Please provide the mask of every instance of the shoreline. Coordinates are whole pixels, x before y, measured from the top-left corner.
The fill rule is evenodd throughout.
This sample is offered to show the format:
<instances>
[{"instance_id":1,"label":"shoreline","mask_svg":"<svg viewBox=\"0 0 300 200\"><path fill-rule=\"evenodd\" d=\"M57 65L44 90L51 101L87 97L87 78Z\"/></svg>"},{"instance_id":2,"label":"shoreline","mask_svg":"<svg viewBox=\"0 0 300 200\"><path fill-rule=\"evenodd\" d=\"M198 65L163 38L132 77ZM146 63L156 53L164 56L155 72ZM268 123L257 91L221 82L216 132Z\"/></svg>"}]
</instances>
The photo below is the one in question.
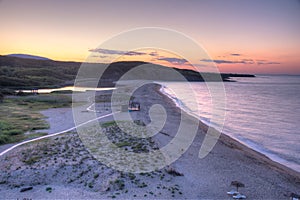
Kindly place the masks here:
<instances>
[{"instance_id":1,"label":"shoreline","mask_svg":"<svg viewBox=\"0 0 300 200\"><path fill-rule=\"evenodd\" d=\"M160 85L147 85L134 95L141 104L141 110L137 112L131 112L133 119L142 120L145 124L149 123L149 108L156 104L162 105L170 116L163 130L151 138L161 147L168 143L176 134L181 115L185 115L191 122L199 122L196 137L188 149L175 161L158 172L148 173L142 175L136 172L135 176L149 186L132 184L132 180L127 178L127 174L119 172L106 166L94 159L81 142L76 133L68 133L29 145L21 146L10 152L4 157L0 157L1 164L0 182L6 181L5 185L0 185L0 190L4 197L11 197L22 198L26 197L39 198L112 198L112 194L118 199L132 199L135 194L137 199L145 198L150 199L172 199L173 189L178 188L181 192L175 194L178 199L230 199L226 192L233 189L230 185L231 181L236 180L243 182L246 186L240 190L249 199L287 199L291 193L300 193L300 175L260 154L226 135L222 134L212 151L203 159L198 159L198 153L208 126L199 120L178 108L170 98L160 92ZM118 192L113 185L111 192L106 190L114 180L124 181L125 188ZM24 193L20 193L20 187L33 186L33 189ZM167 173L168 169L173 169L183 176L174 176ZM28 151L36 154L33 158L39 157L39 160L31 160L32 154L28 155ZM25 162L36 162L29 165L23 162L24 152L26 156ZM52 193L45 192L49 185L52 189ZM170 191L163 189L162 185L168 185ZM47 155L38 150L48 149ZM89 186L92 179L93 189ZM105 120L100 120L100 123L105 123ZM55 112L51 116L55 119ZM101 111L103 107L97 107ZM39 174L34 173L39 170ZM32 178L27 175L32 174Z\"/></svg>"},{"instance_id":2,"label":"shoreline","mask_svg":"<svg viewBox=\"0 0 300 200\"><path fill-rule=\"evenodd\" d=\"M226 138L225 140L233 140L233 141L236 145L237 146L244 146L241 148L245 148L249 149L249 152L252 151L258 156L264 159L268 159L270 163L274 164L278 167L287 171L288 171L293 174L297 174L298 178L300 178L300 172L287 165L286 165L279 161L271 158L272 154L265 153L247 144L247 143L237 139L227 134L222 131L219 139L221 139L221 137ZM157 91L158 92L165 96L173 102L175 106L181 110L181 111L186 113L186 114L199 120L199 121L202 125L203 130L207 131L208 127L212 128L218 132L220 133L220 131L215 128L214 127L209 125L205 122L201 120L201 117L195 115L190 113L187 111L177 103L175 99L166 92L164 90L162 85ZM284 161L289 162L285 160L279 157L279 159L281 159ZM278 156L275 154L273 154L274 156Z\"/></svg>"},{"instance_id":3,"label":"shoreline","mask_svg":"<svg viewBox=\"0 0 300 200\"><path fill-rule=\"evenodd\" d=\"M287 196L292 191L279 193L274 191L275 189L269 190L278 195L268 196L268 192L262 191L267 189L267 182L272 182L272 187L277 188L273 185L277 182L278 185L294 185L298 189L294 189L294 193L300 193L300 173L286 166L272 160L263 154L243 144L231 137L223 133L221 133L219 140L213 149L204 160L212 162L212 167L202 163L202 161L198 157L199 150L204 137L209 126L208 126L196 117L191 115L176 105L172 98L170 98L160 91L161 87L157 85L153 90L162 97L162 103L164 107L171 107L172 111L172 115L188 115L191 120L195 120L199 122L199 127L198 132L190 148L176 161L171 165L180 170L178 171L189 169L190 176L195 176L200 175L210 179L208 176L198 172L198 167L192 167L187 164L184 164L182 159L200 166L208 167L216 173L221 173L218 175L224 178L230 180L230 176L232 179L238 179L250 182L250 184L256 185L261 181L263 189L259 190L264 197L270 199L281 199ZM255 187L248 190L249 193L254 193L259 189ZM220 171L215 171L214 164L222 168ZM231 176L223 175L224 171L231 173ZM254 199L261 198L258 191L258 196L254 195ZM175 130L169 129L169 133ZM222 162L217 159L219 158L223 159ZM212 174L211 170L206 173ZM194 178L190 179L197 182ZM240 166L235 166L234 164L238 164ZM276 190L280 190L279 186ZM212 188L206 188L210 190ZM149 101L147 98L146 102Z\"/></svg>"},{"instance_id":4,"label":"shoreline","mask_svg":"<svg viewBox=\"0 0 300 200\"><path fill-rule=\"evenodd\" d=\"M255 162L256 162L260 163L269 168L273 171L282 175L288 180L297 184L300 184L300 173L293 169L289 168L289 167L282 164L271 159L262 153L251 148L245 144L244 144L233 138L228 135L221 132L221 134L218 140L218 143L220 143L224 145L228 148L237 150L242 152L246 157L251 159ZM176 102L174 102L174 99L170 97L162 91L161 90L162 86L160 87L155 89L155 91L164 97L164 101L167 102L175 107L179 113L181 112L199 121L199 127L205 132L207 132L209 126L203 122L198 118L190 114L180 107L178 106Z\"/></svg>"}]
</instances>

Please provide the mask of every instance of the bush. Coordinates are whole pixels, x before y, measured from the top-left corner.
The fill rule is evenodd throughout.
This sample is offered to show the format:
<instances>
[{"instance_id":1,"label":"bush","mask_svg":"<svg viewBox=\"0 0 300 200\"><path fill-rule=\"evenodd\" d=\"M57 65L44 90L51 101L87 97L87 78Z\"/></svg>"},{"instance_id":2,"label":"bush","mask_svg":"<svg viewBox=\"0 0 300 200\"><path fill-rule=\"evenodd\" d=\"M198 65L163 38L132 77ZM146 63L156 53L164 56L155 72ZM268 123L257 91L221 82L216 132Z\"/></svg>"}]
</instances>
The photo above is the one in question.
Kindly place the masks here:
<instances>
[{"instance_id":1,"label":"bush","mask_svg":"<svg viewBox=\"0 0 300 200\"><path fill-rule=\"evenodd\" d=\"M47 192L51 193L52 192L52 188L51 187L47 187L46 190Z\"/></svg>"},{"instance_id":2,"label":"bush","mask_svg":"<svg viewBox=\"0 0 300 200\"><path fill-rule=\"evenodd\" d=\"M11 125L8 123L4 121L1 121L0 119L0 134L1 132L2 131L11 129Z\"/></svg>"},{"instance_id":3,"label":"bush","mask_svg":"<svg viewBox=\"0 0 300 200\"><path fill-rule=\"evenodd\" d=\"M2 131L3 134L12 136L17 135L23 134L23 131L19 129L10 129L12 130L8 130Z\"/></svg>"},{"instance_id":4,"label":"bush","mask_svg":"<svg viewBox=\"0 0 300 200\"><path fill-rule=\"evenodd\" d=\"M5 144L10 142L10 140L8 136L6 135L0 135L0 145Z\"/></svg>"},{"instance_id":5,"label":"bush","mask_svg":"<svg viewBox=\"0 0 300 200\"><path fill-rule=\"evenodd\" d=\"M172 168L168 168L170 169L166 169L167 173L174 176L183 176L183 174L179 172Z\"/></svg>"},{"instance_id":6,"label":"bush","mask_svg":"<svg viewBox=\"0 0 300 200\"><path fill-rule=\"evenodd\" d=\"M32 165L40 160L40 157L38 156L33 156L29 158L22 161L28 165Z\"/></svg>"},{"instance_id":7,"label":"bush","mask_svg":"<svg viewBox=\"0 0 300 200\"><path fill-rule=\"evenodd\" d=\"M2 103L4 98L4 95L1 91L0 93L0 103Z\"/></svg>"},{"instance_id":8,"label":"bush","mask_svg":"<svg viewBox=\"0 0 300 200\"><path fill-rule=\"evenodd\" d=\"M0 93L2 93L4 95L15 95L16 94L15 90L8 88L2 88L0 89Z\"/></svg>"},{"instance_id":9,"label":"bush","mask_svg":"<svg viewBox=\"0 0 300 200\"><path fill-rule=\"evenodd\" d=\"M118 179L114 180L116 181L110 181L110 184L113 184L111 185L115 188L113 189L119 190L123 190L125 186L125 184L124 180Z\"/></svg>"}]
</instances>

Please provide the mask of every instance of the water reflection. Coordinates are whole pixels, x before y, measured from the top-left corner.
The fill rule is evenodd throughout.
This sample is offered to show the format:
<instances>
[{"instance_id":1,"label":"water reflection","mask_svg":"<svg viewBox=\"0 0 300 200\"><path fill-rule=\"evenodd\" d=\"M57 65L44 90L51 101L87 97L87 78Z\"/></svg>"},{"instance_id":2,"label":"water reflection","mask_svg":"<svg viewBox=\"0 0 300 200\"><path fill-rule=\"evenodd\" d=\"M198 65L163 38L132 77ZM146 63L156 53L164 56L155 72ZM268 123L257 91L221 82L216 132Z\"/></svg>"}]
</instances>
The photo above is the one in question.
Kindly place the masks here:
<instances>
[{"instance_id":1,"label":"water reflection","mask_svg":"<svg viewBox=\"0 0 300 200\"><path fill-rule=\"evenodd\" d=\"M45 89L41 89L23 90L16 90L16 92L33 93L41 93L46 94L44 93L49 93L57 91L69 91L78 92L95 91L103 91L108 90L112 90L116 89L112 87L108 88L97 88L85 87L81 87L67 86L65 87L57 88Z\"/></svg>"}]
</instances>

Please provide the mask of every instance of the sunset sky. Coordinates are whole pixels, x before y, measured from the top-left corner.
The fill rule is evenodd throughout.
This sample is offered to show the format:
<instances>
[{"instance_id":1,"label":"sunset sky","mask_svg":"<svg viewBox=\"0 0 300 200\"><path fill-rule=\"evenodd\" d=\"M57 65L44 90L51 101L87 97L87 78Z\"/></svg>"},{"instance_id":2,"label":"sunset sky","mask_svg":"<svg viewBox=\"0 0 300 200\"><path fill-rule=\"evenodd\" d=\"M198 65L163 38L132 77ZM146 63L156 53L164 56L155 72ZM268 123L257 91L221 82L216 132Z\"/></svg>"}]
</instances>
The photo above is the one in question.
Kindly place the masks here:
<instances>
[{"instance_id":1,"label":"sunset sky","mask_svg":"<svg viewBox=\"0 0 300 200\"><path fill-rule=\"evenodd\" d=\"M294 0L169 0L160 1L132 0L123 1L109 0L5 0L0 0L0 18L1 22L0 41L0 55L19 53L29 54L47 57L55 60L70 61L84 61L95 49L101 58L105 58L112 54L121 54L123 49L97 49L104 41L121 32L140 27L158 27L170 29L181 32L194 40L204 48L222 72L289 74L300 74L300 0ZM146 53L123 56L123 59L149 61L176 67L187 67L183 57L176 58L164 52L150 51ZM207 60L199 55L193 55L193 65L211 64L211 60Z\"/></svg>"}]
</instances>

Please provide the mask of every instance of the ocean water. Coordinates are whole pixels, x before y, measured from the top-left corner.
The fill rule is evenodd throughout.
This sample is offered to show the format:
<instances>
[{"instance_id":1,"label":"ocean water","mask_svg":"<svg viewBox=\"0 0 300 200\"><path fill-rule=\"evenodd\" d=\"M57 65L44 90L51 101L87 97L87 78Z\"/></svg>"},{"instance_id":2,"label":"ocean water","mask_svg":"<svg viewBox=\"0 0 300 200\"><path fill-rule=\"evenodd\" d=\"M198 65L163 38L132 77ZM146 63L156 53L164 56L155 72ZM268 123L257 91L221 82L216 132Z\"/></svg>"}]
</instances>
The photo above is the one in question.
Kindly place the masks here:
<instances>
[{"instance_id":1,"label":"ocean water","mask_svg":"<svg viewBox=\"0 0 300 200\"><path fill-rule=\"evenodd\" d=\"M68 86L65 87L57 88L56 88L36 89L35 91L41 94L45 94L58 91L68 91L81 92L85 92L91 90L95 91L99 91L112 90L116 88L98 88L84 87ZM32 93L32 90L16 90L16 92Z\"/></svg>"},{"instance_id":2,"label":"ocean water","mask_svg":"<svg viewBox=\"0 0 300 200\"><path fill-rule=\"evenodd\" d=\"M206 83L189 83L189 87L184 83L176 82L160 83L165 86L162 90L175 101L178 106L193 115L198 117L202 121L207 124L213 126L244 144L264 154L273 160L283 164L299 172L300 172L300 76L274 76L270 75L266 76L260 75L254 78L235 78L236 82L225 82L220 90L227 96L223 98L211 93L209 87ZM220 118L224 118L224 124L222 121L212 122L212 116L221 114ZM214 105L216 99L226 104ZM212 108L215 106L221 112L217 112ZM176 87L176 92L173 91Z\"/></svg>"}]
</instances>

